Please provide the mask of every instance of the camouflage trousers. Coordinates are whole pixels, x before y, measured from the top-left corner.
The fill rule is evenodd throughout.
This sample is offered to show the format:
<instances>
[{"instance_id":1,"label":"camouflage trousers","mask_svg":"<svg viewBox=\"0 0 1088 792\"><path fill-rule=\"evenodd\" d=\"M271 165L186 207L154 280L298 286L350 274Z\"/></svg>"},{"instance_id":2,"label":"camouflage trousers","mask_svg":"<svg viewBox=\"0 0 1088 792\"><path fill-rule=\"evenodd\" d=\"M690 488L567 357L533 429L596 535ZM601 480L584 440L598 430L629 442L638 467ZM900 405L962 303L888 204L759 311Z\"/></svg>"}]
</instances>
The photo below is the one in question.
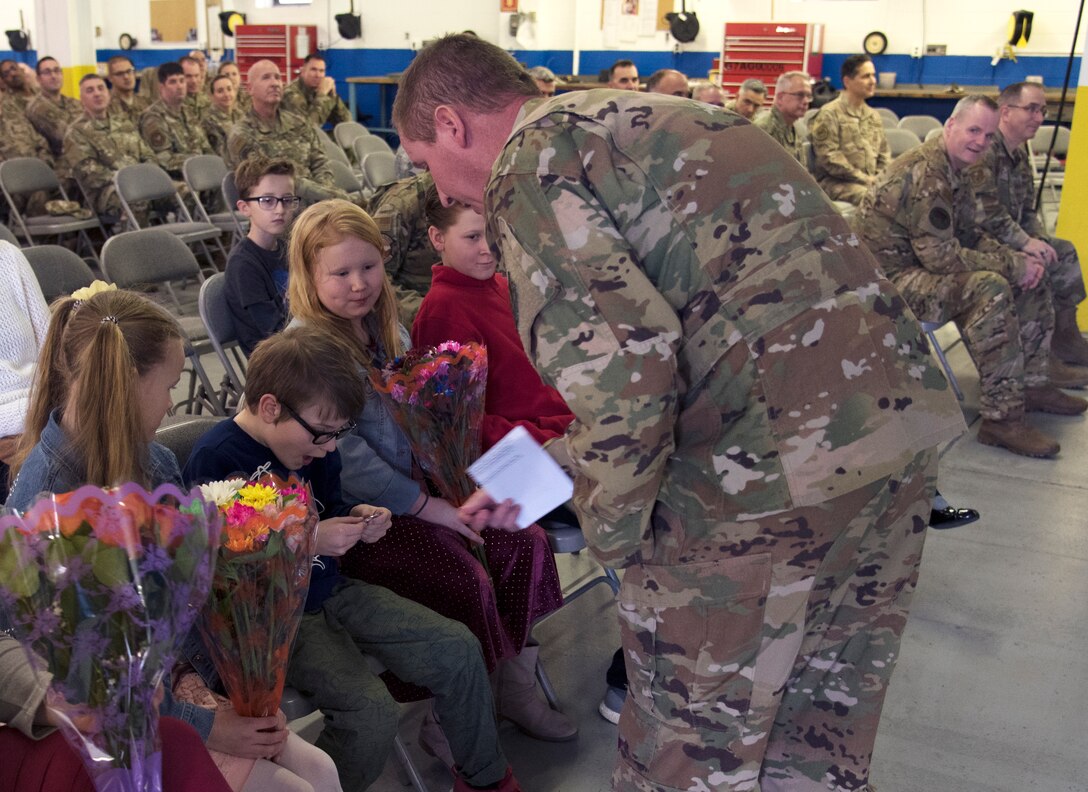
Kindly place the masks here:
<instances>
[{"instance_id":1,"label":"camouflage trousers","mask_svg":"<svg viewBox=\"0 0 1088 792\"><path fill-rule=\"evenodd\" d=\"M941 274L918 268L901 272L892 278L894 284L919 320L925 322L955 322L980 375L980 412L984 418L995 420L1015 419L1023 414L1024 387L1043 385L1048 381L1049 348L1054 325L1051 283L1047 275L1033 290L1024 290L1006 280L1002 275L987 271Z\"/></svg>"},{"instance_id":2,"label":"camouflage trousers","mask_svg":"<svg viewBox=\"0 0 1088 792\"><path fill-rule=\"evenodd\" d=\"M723 526L723 557L716 561L669 567L642 565L627 569L620 594L619 614L629 689L620 724L619 751L612 787L623 792L717 792L721 790L776 792L865 789L879 719L916 582L936 473L936 452L932 448L916 456L900 473L827 502Z\"/></svg>"},{"instance_id":3,"label":"camouflage trousers","mask_svg":"<svg viewBox=\"0 0 1088 792\"><path fill-rule=\"evenodd\" d=\"M1053 294L1055 308L1074 308L1086 299L1086 289L1077 251L1073 243L1063 239L1053 238L1049 242L1058 254L1058 261L1047 268Z\"/></svg>"},{"instance_id":4,"label":"camouflage trousers","mask_svg":"<svg viewBox=\"0 0 1088 792\"><path fill-rule=\"evenodd\" d=\"M850 203L859 207L862 201L869 190L869 186L853 182L849 182L830 179L824 179L819 182L820 186L831 199Z\"/></svg>"}]
</instances>

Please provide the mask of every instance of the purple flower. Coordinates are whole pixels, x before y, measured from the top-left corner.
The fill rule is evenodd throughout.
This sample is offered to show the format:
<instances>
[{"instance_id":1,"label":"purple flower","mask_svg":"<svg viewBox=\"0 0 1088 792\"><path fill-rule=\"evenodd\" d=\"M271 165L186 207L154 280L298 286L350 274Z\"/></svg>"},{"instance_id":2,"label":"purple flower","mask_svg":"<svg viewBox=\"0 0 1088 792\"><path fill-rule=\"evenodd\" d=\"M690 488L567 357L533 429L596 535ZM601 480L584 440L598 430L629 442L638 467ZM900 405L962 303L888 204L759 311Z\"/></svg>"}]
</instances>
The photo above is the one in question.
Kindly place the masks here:
<instances>
[{"instance_id":1,"label":"purple flower","mask_svg":"<svg viewBox=\"0 0 1088 792\"><path fill-rule=\"evenodd\" d=\"M164 548L157 545L152 545L147 548L145 553L139 564L139 569L142 574L146 574L154 572L163 572L170 568L173 562Z\"/></svg>"},{"instance_id":2,"label":"purple flower","mask_svg":"<svg viewBox=\"0 0 1088 792\"><path fill-rule=\"evenodd\" d=\"M143 607L143 599L140 594L132 583L125 583L112 590L108 611L111 613L122 612L132 612Z\"/></svg>"}]
</instances>

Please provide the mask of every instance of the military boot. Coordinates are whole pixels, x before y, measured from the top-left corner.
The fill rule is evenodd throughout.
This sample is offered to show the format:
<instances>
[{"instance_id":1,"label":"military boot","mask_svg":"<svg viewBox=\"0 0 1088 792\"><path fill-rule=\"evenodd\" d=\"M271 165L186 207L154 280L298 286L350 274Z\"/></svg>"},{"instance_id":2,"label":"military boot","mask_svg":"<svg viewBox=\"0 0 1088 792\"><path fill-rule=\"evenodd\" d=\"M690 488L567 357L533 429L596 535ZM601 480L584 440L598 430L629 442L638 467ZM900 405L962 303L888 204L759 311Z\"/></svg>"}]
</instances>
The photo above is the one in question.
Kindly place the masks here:
<instances>
[{"instance_id":1,"label":"military boot","mask_svg":"<svg viewBox=\"0 0 1088 792\"><path fill-rule=\"evenodd\" d=\"M1018 455L1042 458L1056 456L1061 449L1058 442L1044 433L1031 427L1021 418L1001 421L983 419L978 432L978 441L984 444L1004 448Z\"/></svg>"},{"instance_id":2,"label":"military boot","mask_svg":"<svg viewBox=\"0 0 1088 792\"><path fill-rule=\"evenodd\" d=\"M1051 384L1038 387L1027 387L1024 392L1025 410L1033 412L1044 412L1059 415L1079 415L1088 410L1088 400L1067 394Z\"/></svg>"},{"instance_id":3,"label":"military boot","mask_svg":"<svg viewBox=\"0 0 1088 792\"><path fill-rule=\"evenodd\" d=\"M1055 324L1051 346L1052 352L1051 359L1057 358L1065 363L1080 366L1088 366L1088 342L1081 333L1077 324L1075 307L1063 307L1055 309Z\"/></svg>"},{"instance_id":4,"label":"military boot","mask_svg":"<svg viewBox=\"0 0 1088 792\"><path fill-rule=\"evenodd\" d=\"M1061 361L1056 355L1052 353L1049 364L1049 379L1051 385L1061 388L1083 388L1088 385L1088 368L1067 364Z\"/></svg>"}]
</instances>

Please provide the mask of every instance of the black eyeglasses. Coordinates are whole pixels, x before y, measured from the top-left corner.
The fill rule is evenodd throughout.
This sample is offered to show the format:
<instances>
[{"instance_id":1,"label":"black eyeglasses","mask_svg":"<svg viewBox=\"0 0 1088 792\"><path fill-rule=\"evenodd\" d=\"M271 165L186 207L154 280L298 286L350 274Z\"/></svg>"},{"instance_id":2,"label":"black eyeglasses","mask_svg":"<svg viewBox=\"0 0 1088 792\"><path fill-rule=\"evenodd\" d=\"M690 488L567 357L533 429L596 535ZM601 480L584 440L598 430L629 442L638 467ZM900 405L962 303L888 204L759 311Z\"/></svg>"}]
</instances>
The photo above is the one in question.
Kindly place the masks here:
<instances>
[{"instance_id":1,"label":"black eyeglasses","mask_svg":"<svg viewBox=\"0 0 1088 792\"><path fill-rule=\"evenodd\" d=\"M336 440L350 432L357 426L356 421L352 420L339 429L332 431L320 431L315 429L311 426L293 409L285 403L280 402L283 407L293 419L307 431L311 434L314 445L323 445L327 443L331 440Z\"/></svg>"},{"instance_id":2,"label":"black eyeglasses","mask_svg":"<svg viewBox=\"0 0 1088 792\"><path fill-rule=\"evenodd\" d=\"M286 209L297 209L301 202L301 197L292 195L279 197L267 195L241 199L246 202L256 202L261 209L268 210L273 210L279 202Z\"/></svg>"},{"instance_id":3,"label":"black eyeglasses","mask_svg":"<svg viewBox=\"0 0 1088 792\"><path fill-rule=\"evenodd\" d=\"M1044 119L1048 118L1049 111L1048 107L1044 105L1030 104L1026 106L1016 105L1010 105L1007 106L1025 110L1031 115L1039 114Z\"/></svg>"},{"instance_id":4,"label":"black eyeglasses","mask_svg":"<svg viewBox=\"0 0 1088 792\"><path fill-rule=\"evenodd\" d=\"M128 69L114 72L109 75L112 77L117 77L133 75L135 74L135 68L130 68Z\"/></svg>"}]
</instances>

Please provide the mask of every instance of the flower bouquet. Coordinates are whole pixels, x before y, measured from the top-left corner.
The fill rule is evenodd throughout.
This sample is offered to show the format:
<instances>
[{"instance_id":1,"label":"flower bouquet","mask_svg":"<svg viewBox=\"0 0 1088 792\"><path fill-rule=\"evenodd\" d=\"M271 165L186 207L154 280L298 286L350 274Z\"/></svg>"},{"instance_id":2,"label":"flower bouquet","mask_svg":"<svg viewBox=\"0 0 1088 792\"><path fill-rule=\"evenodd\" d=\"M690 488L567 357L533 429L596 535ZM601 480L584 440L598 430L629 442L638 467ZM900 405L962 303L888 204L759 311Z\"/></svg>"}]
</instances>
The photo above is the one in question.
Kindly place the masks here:
<instances>
[{"instance_id":1,"label":"flower bouquet","mask_svg":"<svg viewBox=\"0 0 1088 792\"><path fill-rule=\"evenodd\" d=\"M252 481L237 479L202 485L201 489L206 499L215 503L225 519L218 564L209 599L198 623L209 653L235 710L243 716L262 717L275 714L279 709L291 646L301 620L309 583L318 518L310 489L293 476L285 481L259 470Z\"/></svg>"},{"instance_id":2,"label":"flower bouquet","mask_svg":"<svg viewBox=\"0 0 1088 792\"><path fill-rule=\"evenodd\" d=\"M477 487L467 473L468 468L479 456L487 373L486 348L479 344L448 341L435 347L412 350L370 373L372 385L389 407L395 421L408 438L420 464L445 499L459 507ZM475 547L478 556L485 565L482 549Z\"/></svg>"},{"instance_id":3,"label":"flower bouquet","mask_svg":"<svg viewBox=\"0 0 1088 792\"><path fill-rule=\"evenodd\" d=\"M32 665L53 675L46 700L67 740L81 757L97 789L104 792L151 792L162 787L157 695L163 675L172 668L182 642L204 601L211 581L219 532L219 517L195 492L187 496L171 485L162 485L151 493L132 483L111 490L88 486L66 494L44 494L21 515L9 513L0 518L0 610L27 651Z\"/></svg>"}]
</instances>

